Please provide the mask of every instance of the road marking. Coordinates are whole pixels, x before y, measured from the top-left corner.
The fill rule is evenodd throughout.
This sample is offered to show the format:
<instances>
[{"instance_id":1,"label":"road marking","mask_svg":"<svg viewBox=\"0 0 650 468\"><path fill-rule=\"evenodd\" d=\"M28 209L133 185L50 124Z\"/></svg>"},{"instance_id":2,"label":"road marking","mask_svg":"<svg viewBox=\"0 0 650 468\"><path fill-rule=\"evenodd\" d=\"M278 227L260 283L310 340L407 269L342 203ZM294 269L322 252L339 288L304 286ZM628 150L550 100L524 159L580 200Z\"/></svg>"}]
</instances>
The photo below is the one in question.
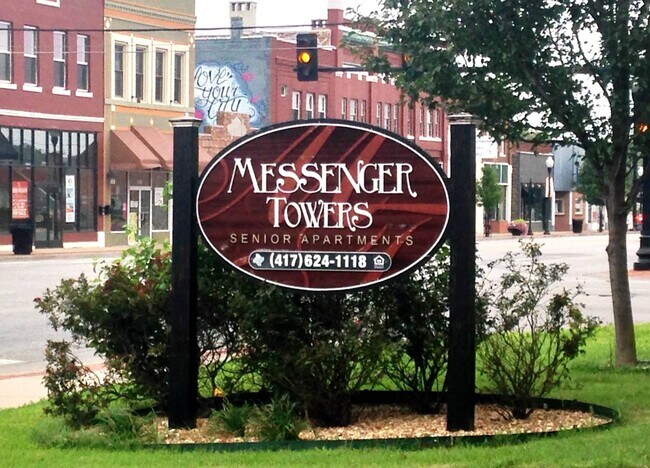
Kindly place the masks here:
<instances>
[{"instance_id":1,"label":"road marking","mask_svg":"<svg viewBox=\"0 0 650 468\"><path fill-rule=\"evenodd\" d=\"M8 365L15 364L23 362L24 361L12 360L4 359L0 359L0 366L4 365Z\"/></svg>"}]
</instances>

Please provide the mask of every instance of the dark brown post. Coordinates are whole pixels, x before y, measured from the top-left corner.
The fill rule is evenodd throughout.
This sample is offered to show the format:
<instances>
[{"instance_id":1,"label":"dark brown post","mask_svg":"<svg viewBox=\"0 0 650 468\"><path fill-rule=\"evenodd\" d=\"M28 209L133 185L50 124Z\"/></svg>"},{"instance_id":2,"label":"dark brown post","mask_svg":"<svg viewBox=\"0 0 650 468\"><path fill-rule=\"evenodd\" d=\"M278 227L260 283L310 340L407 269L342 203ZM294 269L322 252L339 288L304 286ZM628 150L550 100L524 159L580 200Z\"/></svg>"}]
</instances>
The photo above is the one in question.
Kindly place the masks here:
<instances>
[{"instance_id":1,"label":"dark brown post","mask_svg":"<svg viewBox=\"0 0 650 468\"><path fill-rule=\"evenodd\" d=\"M171 120L174 132L173 155L173 192L172 261L171 331L170 344L169 381L168 422L170 428L196 428L196 417L198 393L198 372L199 362L196 325L197 317L197 227L195 211L195 197L198 181L198 128L201 121L194 118L185 117Z\"/></svg>"},{"instance_id":2,"label":"dark brown post","mask_svg":"<svg viewBox=\"0 0 650 468\"><path fill-rule=\"evenodd\" d=\"M453 431L474 429L475 377L475 292L476 236L475 230L476 202L476 126L469 115L450 116L451 138L450 243L451 252L450 289L450 308L449 351L447 377L448 388L447 399L447 429Z\"/></svg>"}]
</instances>

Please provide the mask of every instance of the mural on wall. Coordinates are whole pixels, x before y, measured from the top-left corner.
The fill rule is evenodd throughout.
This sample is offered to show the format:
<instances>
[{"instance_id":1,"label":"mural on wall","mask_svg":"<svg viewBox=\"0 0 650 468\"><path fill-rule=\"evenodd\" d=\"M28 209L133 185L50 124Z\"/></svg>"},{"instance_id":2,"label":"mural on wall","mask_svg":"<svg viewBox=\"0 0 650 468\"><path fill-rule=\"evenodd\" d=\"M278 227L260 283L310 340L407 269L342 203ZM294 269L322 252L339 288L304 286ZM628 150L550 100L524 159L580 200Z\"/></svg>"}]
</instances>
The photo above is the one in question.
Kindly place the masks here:
<instances>
[{"instance_id":1,"label":"mural on wall","mask_svg":"<svg viewBox=\"0 0 650 468\"><path fill-rule=\"evenodd\" d=\"M195 104L196 116L203 120L203 125L215 125L218 112L233 112L246 114L250 115L250 125L256 127L261 126L267 114L267 105L259 95L252 92L249 85L256 76L242 63L229 63L223 64L211 62L197 64L194 77L195 95Z\"/></svg>"}]
</instances>

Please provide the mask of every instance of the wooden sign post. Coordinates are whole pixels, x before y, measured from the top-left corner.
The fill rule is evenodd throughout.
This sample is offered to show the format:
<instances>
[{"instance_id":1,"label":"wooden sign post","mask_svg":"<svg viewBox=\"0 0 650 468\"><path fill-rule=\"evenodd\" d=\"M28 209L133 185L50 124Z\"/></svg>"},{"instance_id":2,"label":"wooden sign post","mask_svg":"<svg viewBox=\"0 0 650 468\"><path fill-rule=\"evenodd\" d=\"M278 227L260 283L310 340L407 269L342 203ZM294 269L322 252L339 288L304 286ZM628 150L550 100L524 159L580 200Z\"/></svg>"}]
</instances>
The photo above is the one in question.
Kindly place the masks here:
<instances>
[{"instance_id":1,"label":"wooden sign post","mask_svg":"<svg viewBox=\"0 0 650 468\"><path fill-rule=\"evenodd\" d=\"M171 323L169 379L168 423L170 428L192 428L196 426L196 416L198 393L198 375L199 361L196 324L197 320L197 232L194 203L198 177L198 128L201 121L194 118L181 118L171 120L174 132L173 162L173 207Z\"/></svg>"}]
</instances>

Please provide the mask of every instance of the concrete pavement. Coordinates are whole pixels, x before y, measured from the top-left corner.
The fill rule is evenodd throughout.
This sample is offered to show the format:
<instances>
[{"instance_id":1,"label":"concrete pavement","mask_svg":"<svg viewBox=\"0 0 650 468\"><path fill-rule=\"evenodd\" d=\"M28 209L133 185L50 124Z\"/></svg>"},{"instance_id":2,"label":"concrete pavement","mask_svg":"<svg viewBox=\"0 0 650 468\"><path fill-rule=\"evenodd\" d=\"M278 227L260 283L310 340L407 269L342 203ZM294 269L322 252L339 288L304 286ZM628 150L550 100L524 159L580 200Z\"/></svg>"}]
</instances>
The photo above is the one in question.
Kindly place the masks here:
<instances>
[{"instance_id":1,"label":"concrete pavement","mask_svg":"<svg viewBox=\"0 0 650 468\"><path fill-rule=\"evenodd\" d=\"M17 407L36 402L47 397L47 391L43 384L43 373L33 373L29 374L6 376L0 376L0 409Z\"/></svg>"}]
</instances>

